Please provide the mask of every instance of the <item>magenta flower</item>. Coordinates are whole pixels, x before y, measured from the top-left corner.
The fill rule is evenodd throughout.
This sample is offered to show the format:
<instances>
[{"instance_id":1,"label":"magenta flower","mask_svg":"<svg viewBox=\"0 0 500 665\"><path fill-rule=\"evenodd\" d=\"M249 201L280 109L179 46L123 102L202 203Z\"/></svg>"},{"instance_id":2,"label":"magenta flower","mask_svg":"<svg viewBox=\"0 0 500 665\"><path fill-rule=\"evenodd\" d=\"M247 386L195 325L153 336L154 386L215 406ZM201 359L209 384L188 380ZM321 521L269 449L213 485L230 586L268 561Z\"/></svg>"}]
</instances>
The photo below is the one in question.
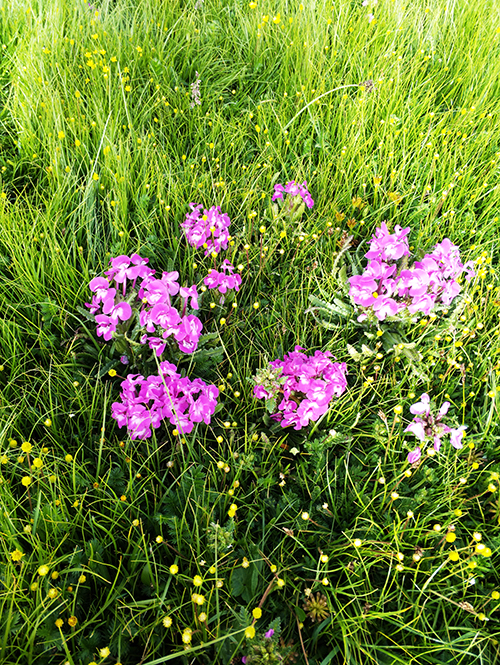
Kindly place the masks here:
<instances>
[{"instance_id":1,"label":"magenta flower","mask_svg":"<svg viewBox=\"0 0 500 665\"><path fill-rule=\"evenodd\" d=\"M117 325L116 320L103 314L101 315L97 315L95 318L97 325L96 331L98 336L102 336L108 342L112 337L113 332L116 330Z\"/></svg>"},{"instance_id":2,"label":"magenta flower","mask_svg":"<svg viewBox=\"0 0 500 665\"><path fill-rule=\"evenodd\" d=\"M117 320L125 321L129 319L132 315L132 308L128 302L120 302L114 305L114 300L110 298L104 301L103 306L103 313L108 315L114 320L119 321Z\"/></svg>"},{"instance_id":3,"label":"magenta flower","mask_svg":"<svg viewBox=\"0 0 500 665\"><path fill-rule=\"evenodd\" d=\"M386 223L382 223L376 230L370 242L370 249L365 255L369 262L362 274L349 278L350 287L349 294L356 305L366 309L358 315L358 321L367 320L369 310L381 321L389 317L393 317L406 308L410 314L421 313L428 316L438 302L448 306L460 292L461 288L457 280L464 272L469 280L474 274L471 261L464 266L460 260L459 248L446 238L420 261L398 273L397 261L409 254L408 239L409 228L395 227L394 233L389 233Z\"/></svg>"},{"instance_id":4,"label":"magenta flower","mask_svg":"<svg viewBox=\"0 0 500 665\"><path fill-rule=\"evenodd\" d=\"M150 320L155 324L160 325L163 329L169 329L178 326L181 320L179 313L175 308L167 304L159 303L154 306L149 312Z\"/></svg>"},{"instance_id":5,"label":"magenta flower","mask_svg":"<svg viewBox=\"0 0 500 665\"><path fill-rule=\"evenodd\" d=\"M169 295L176 295L179 291L180 287L177 281L179 277L179 274L176 270L171 272L163 272L162 275L161 281L166 287Z\"/></svg>"},{"instance_id":6,"label":"magenta flower","mask_svg":"<svg viewBox=\"0 0 500 665\"><path fill-rule=\"evenodd\" d=\"M140 375L128 375L121 385L121 401L112 404L112 416L120 427L126 426L132 439L143 439L151 436L152 429L158 428L163 420L167 419L184 434L191 432L195 424L202 421L209 424L216 407L219 392L216 386L207 384L199 378L192 381L187 377L181 377L174 365L165 361L160 364L160 374L145 378Z\"/></svg>"},{"instance_id":7,"label":"magenta flower","mask_svg":"<svg viewBox=\"0 0 500 665\"><path fill-rule=\"evenodd\" d=\"M389 233L385 222L382 222L381 226L376 229L375 233L370 242L370 249L364 256L369 259L380 259L383 261L391 261L399 259L405 255L409 255L408 241L406 237L411 229L408 227L404 229L396 225L394 234Z\"/></svg>"},{"instance_id":8,"label":"magenta flower","mask_svg":"<svg viewBox=\"0 0 500 665\"><path fill-rule=\"evenodd\" d=\"M273 636L275 631L271 627L265 634L265 638L269 639Z\"/></svg>"},{"instance_id":9,"label":"magenta flower","mask_svg":"<svg viewBox=\"0 0 500 665\"><path fill-rule=\"evenodd\" d=\"M173 335L178 343L181 350L186 353L193 353L197 347L202 328L202 323L196 316L192 315L184 316L177 330Z\"/></svg>"},{"instance_id":10,"label":"magenta flower","mask_svg":"<svg viewBox=\"0 0 500 665\"><path fill-rule=\"evenodd\" d=\"M279 199L283 199L283 193L289 194L292 197L300 196L308 208L313 208L314 202L307 188L307 184L306 180L302 185L294 183L296 181L290 181L284 186L280 184L276 184L274 187L274 193L272 197L272 202L279 198Z\"/></svg>"},{"instance_id":11,"label":"magenta flower","mask_svg":"<svg viewBox=\"0 0 500 665\"><path fill-rule=\"evenodd\" d=\"M202 206L190 202L191 213L187 213L185 221L181 225L184 231L188 243L196 248L205 247L205 256L207 256L212 252L220 253L221 249L227 249L229 238L229 232L230 220L227 214L222 213L219 206L213 206L208 210L202 210Z\"/></svg>"},{"instance_id":12,"label":"magenta flower","mask_svg":"<svg viewBox=\"0 0 500 665\"><path fill-rule=\"evenodd\" d=\"M303 347L296 346L294 351L284 355L284 360L277 359L269 364L269 369L255 376L254 396L259 399L274 400L277 406L271 417L280 423L282 427L293 425L295 430L299 430L318 419L327 412L332 399L341 395L347 387L346 370L345 363L332 362L330 352L317 351L311 358L301 352Z\"/></svg>"},{"instance_id":13,"label":"magenta flower","mask_svg":"<svg viewBox=\"0 0 500 665\"><path fill-rule=\"evenodd\" d=\"M197 288L194 284L190 287L181 287L179 291L181 298L185 299L184 305L184 309L186 304L186 303L189 298L191 299L190 304L192 309L198 310L199 309Z\"/></svg>"}]
</instances>

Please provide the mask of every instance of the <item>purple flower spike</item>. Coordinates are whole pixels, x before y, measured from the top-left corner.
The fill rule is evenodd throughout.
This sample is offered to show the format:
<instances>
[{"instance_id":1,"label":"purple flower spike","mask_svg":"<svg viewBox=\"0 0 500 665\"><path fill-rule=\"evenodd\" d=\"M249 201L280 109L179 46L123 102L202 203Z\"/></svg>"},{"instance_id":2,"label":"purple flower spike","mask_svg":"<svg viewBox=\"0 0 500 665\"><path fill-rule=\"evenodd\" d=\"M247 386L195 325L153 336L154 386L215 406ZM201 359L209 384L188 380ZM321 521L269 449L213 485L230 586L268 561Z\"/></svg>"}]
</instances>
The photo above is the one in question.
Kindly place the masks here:
<instances>
[{"instance_id":1,"label":"purple flower spike","mask_svg":"<svg viewBox=\"0 0 500 665\"><path fill-rule=\"evenodd\" d=\"M271 627L265 634L265 638L269 639L273 636L275 631Z\"/></svg>"}]
</instances>

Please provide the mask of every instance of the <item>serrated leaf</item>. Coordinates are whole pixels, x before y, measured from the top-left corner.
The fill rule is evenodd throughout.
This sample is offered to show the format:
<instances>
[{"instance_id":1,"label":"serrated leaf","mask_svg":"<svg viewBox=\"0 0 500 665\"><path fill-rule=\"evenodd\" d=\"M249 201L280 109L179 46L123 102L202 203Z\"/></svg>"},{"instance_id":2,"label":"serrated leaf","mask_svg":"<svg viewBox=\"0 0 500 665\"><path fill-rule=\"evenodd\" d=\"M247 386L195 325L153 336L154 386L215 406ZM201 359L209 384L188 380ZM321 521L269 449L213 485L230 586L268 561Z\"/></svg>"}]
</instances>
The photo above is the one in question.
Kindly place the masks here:
<instances>
[{"instance_id":1,"label":"serrated leaf","mask_svg":"<svg viewBox=\"0 0 500 665\"><path fill-rule=\"evenodd\" d=\"M362 356L355 348L355 347L350 344L347 344L347 350L349 354L356 362L360 362L362 358Z\"/></svg>"},{"instance_id":2,"label":"serrated leaf","mask_svg":"<svg viewBox=\"0 0 500 665\"><path fill-rule=\"evenodd\" d=\"M109 372L109 370L114 368L118 365L119 361L117 359L113 359L104 365L99 372L97 376L99 379Z\"/></svg>"},{"instance_id":3,"label":"serrated leaf","mask_svg":"<svg viewBox=\"0 0 500 665\"><path fill-rule=\"evenodd\" d=\"M85 309L79 306L76 306L77 311L87 320L95 324L95 316Z\"/></svg>"}]
</instances>

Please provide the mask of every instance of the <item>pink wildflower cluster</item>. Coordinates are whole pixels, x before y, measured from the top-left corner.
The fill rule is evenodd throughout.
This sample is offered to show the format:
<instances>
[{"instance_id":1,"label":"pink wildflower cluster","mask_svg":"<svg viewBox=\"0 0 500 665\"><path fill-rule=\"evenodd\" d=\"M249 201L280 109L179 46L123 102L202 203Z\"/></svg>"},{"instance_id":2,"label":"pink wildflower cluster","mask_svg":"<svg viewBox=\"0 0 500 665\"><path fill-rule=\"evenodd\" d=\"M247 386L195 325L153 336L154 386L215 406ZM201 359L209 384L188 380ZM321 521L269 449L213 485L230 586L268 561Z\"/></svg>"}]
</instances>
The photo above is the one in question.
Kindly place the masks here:
<instances>
[{"instance_id":1,"label":"pink wildflower cluster","mask_svg":"<svg viewBox=\"0 0 500 665\"><path fill-rule=\"evenodd\" d=\"M428 315L438 302L448 306L462 289L458 281L462 273L466 272L466 279L470 280L474 274L471 261L464 265L460 260L460 249L446 238L440 243L436 245L431 253L425 255L421 261L417 261L408 269L399 270L396 261L410 254L407 236L410 229L396 226L393 234L389 233L386 224L382 223L381 227L376 229L374 237L370 240L370 249L365 255L369 262L363 273L349 278L350 287L349 294L357 305L372 311L378 320L382 321L387 317L394 316L406 309L412 316L418 312ZM364 310L357 319L361 321L367 318L368 313Z\"/></svg>"},{"instance_id":2,"label":"pink wildflower cluster","mask_svg":"<svg viewBox=\"0 0 500 665\"><path fill-rule=\"evenodd\" d=\"M439 452L442 442L442 437L449 434L451 444L455 449L459 449L463 447L462 439L465 435L465 430L468 426L464 425L457 428L451 428L441 421L447 413L450 406L450 402L444 402L436 415L431 413L430 402L430 396L425 393L421 395L420 401L410 406L410 412L415 415L414 419L405 430L414 434L420 442L432 442L435 451ZM423 449L419 446L408 454L408 462L412 463L417 462L421 457Z\"/></svg>"},{"instance_id":3,"label":"pink wildflower cluster","mask_svg":"<svg viewBox=\"0 0 500 665\"><path fill-rule=\"evenodd\" d=\"M180 376L175 365L162 361L158 375L151 375L146 378L138 374L129 374L121 384L121 402L112 403L112 416L117 422L119 427L126 426L131 439L145 439L151 436L151 428L158 428L163 420L167 419L183 434L191 433L195 423L204 422L209 425L217 403L219 391L215 385L208 385L200 378L191 379Z\"/></svg>"},{"instance_id":4,"label":"pink wildflower cluster","mask_svg":"<svg viewBox=\"0 0 500 665\"><path fill-rule=\"evenodd\" d=\"M279 399L276 412L271 417L280 422L282 427L293 425L295 430L299 430L326 413L333 396L339 396L346 390L346 363L331 362L331 352L322 352L318 350L310 357L301 352L303 348L296 345L294 351L284 355L284 360L275 360L269 364L270 372L265 380L265 372L255 377L254 396L259 399ZM261 375L264 380L260 381Z\"/></svg>"},{"instance_id":5,"label":"pink wildflower cluster","mask_svg":"<svg viewBox=\"0 0 500 665\"><path fill-rule=\"evenodd\" d=\"M204 247L206 256L213 252L220 253L221 249L227 249L228 243L230 238L228 230L230 225L230 217L225 213L221 213L221 206L213 206L208 210L202 210L202 205L197 205L194 203L190 203L191 212L186 214L186 220L180 225L183 229L188 243L192 246L197 248Z\"/></svg>"},{"instance_id":6,"label":"pink wildflower cluster","mask_svg":"<svg viewBox=\"0 0 500 665\"><path fill-rule=\"evenodd\" d=\"M192 309L199 310L197 287L193 285L189 287L181 287L178 282L179 272L163 272L160 280L154 277L155 271L147 266L148 260L135 254L130 257L123 255L110 259L111 268L105 272L106 277L96 277L90 282L89 286L94 295L91 303L85 303L93 315L102 308L102 313L96 315L97 335L102 336L107 342L111 339L120 321L127 321L132 315L132 303L142 304L139 319L146 332L140 339L141 344L146 344L160 356L166 347L166 339L171 335L177 342L180 350L185 353L192 353L196 350L203 326L198 317L186 313L188 300ZM177 309L172 303L173 296L178 296ZM127 280L131 285L127 296ZM137 291L135 284L140 280Z\"/></svg>"},{"instance_id":7,"label":"pink wildflower cluster","mask_svg":"<svg viewBox=\"0 0 500 665\"><path fill-rule=\"evenodd\" d=\"M90 290L94 293L91 303L84 303L94 315L102 309L102 313L96 315L95 319L97 324L97 335L102 336L106 341L110 340L120 321L127 321L132 315L132 307L125 299L127 280L132 282L132 288L134 287L138 278L142 280L149 278L155 272L146 266L148 259L142 259L138 254L134 254L130 257L123 255L110 259L111 269L104 273L109 277L95 277L89 284ZM110 282L114 282L117 288L112 287ZM120 293L120 284L122 288Z\"/></svg>"},{"instance_id":8,"label":"pink wildflower cluster","mask_svg":"<svg viewBox=\"0 0 500 665\"><path fill-rule=\"evenodd\" d=\"M204 284L210 289L217 289L224 295L228 289L235 289L236 293L238 291L242 281L240 274L234 274L234 267L226 258L221 265L221 272L214 269L209 270L208 274L204 279Z\"/></svg>"},{"instance_id":9,"label":"pink wildflower cluster","mask_svg":"<svg viewBox=\"0 0 500 665\"><path fill-rule=\"evenodd\" d=\"M308 208L313 208L314 202L307 188L307 183L305 180L302 185L299 184L294 181L290 181L284 186L280 184L276 184L274 187L274 193L272 197L272 202L279 198L279 199L283 199L283 193L288 194L293 197L300 196Z\"/></svg>"}]
</instances>

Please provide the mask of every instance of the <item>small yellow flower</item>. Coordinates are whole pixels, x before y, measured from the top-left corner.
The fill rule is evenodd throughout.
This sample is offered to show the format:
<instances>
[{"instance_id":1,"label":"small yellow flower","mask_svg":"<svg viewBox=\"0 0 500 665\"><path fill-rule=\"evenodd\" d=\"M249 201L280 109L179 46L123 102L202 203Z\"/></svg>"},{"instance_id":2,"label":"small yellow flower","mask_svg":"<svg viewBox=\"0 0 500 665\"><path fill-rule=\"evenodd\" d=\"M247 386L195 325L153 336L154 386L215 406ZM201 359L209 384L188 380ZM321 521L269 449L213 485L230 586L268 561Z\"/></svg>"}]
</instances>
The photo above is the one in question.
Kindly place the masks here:
<instances>
[{"instance_id":1,"label":"small yellow flower","mask_svg":"<svg viewBox=\"0 0 500 665\"><path fill-rule=\"evenodd\" d=\"M48 427L50 427L52 424L52 422L50 418L48 418L44 421L44 425Z\"/></svg>"},{"instance_id":2,"label":"small yellow flower","mask_svg":"<svg viewBox=\"0 0 500 665\"><path fill-rule=\"evenodd\" d=\"M456 534L452 531L451 531L447 533L446 537L446 541L449 543L453 543L456 539Z\"/></svg>"},{"instance_id":3,"label":"small yellow flower","mask_svg":"<svg viewBox=\"0 0 500 665\"><path fill-rule=\"evenodd\" d=\"M99 649L99 654L101 658L105 658L110 655L110 650L108 647L104 647L104 648Z\"/></svg>"},{"instance_id":4,"label":"small yellow flower","mask_svg":"<svg viewBox=\"0 0 500 665\"><path fill-rule=\"evenodd\" d=\"M260 607L257 607L252 610L252 614L255 619L260 619L262 616L262 611Z\"/></svg>"},{"instance_id":5,"label":"small yellow flower","mask_svg":"<svg viewBox=\"0 0 500 665\"><path fill-rule=\"evenodd\" d=\"M309 516L310 517L308 512L304 512L301 514L301 518L306 521L309 520Z\"/></svg>"},{"instance_id":6,"label":"small yellow flower","mask_svg":"<svg viewBox=\"0 0 500 665\"><path fill-rule=\"evenodd\" d=\"M117 371L115 369L111 369L108 371L108 375L111 377L115 377L117 375Z\"/></svg>"},{"instance_id":7,"label":"small yellow flower","mask_svg":"<svg viewBox=\"0 0 500 665\"><path fill-rule=\"evenodd\" d=\"M33 466L37 469L38 469L42 468L43 464L42 460L39 458L35 458L33 461Z\"/></svg>"},{"instance_id":8,"label":"small yellow flower","mask_svg":"<svg viewBox=\"0 0 500 665\"><path fill-rule=\"evenodd\" d=\"M456 550L452 550L448 552L449 559L453 562L457 562L459 559L459 554Z\"/></svg>"},{"instance_id":9,"label":"small yellow flower","mask_svg":"<svg viewBox=\"0 0 500 665\"><path fill-rule=\"evenodd\" d=\"M55 483L57 479L58 478L54 475L50 475L49 478L49 482L51 483Z\"/></svg>"},{"instance_id":10,"label":"small yellow flower","mask_svg":"<svg viewBox=\"0 0 500 665\"><path fill-rule=\"evenodd\" d=\"M201 612L198 618L200 622L205 622L207 618L207 614L205 612Z\"/></svg>"},{"instance_id":11,"label":"small yellow flower","mask_svg":"<svg viewBox=\"0 0 500 665\"><path fill-rule=\"evenodd\" d=\"M59 572L57 571L53 571L51 574L51 578L54 580L58 579L59 575Z\"/></svg>"},{"instance_id":12,"label":"small yellow flower","mask_svg":"<svg viewBox=\"0 0 500 665\"><path fill-rule=\"evenodd\" d=\"M172 564L169 569L169 570L172 575L176 575L178 573L179 569L177 565L176 564Z\"/></svg>"},{"instance_id":13,"label":"small yellow flower","mask_svg":"<svg viewBox=\"0 0 500 665\"><path fill-rule=\"evenodd\" d=\"M68 624L72 627L74 627L77 625L78 621L77 617L75 616L71 616L68 620Z\"/></svg>"},{"instance_id":14,"label":"small yellow flower","mask_svg":"<svg viewBox=\"0 0 500 665\"><path fill-rule=\"evenodd\" d=\"M200 586L203 584L203 580L201 576L197 575L193 578L193 584L196 586Z\"/></svg>"},{"instance_id":15,"label":"small yellow flower","mask_svg":"<svg viewBox=\"0 0 500 665\"><path fill-rule=\"evenodd\" d=\"M243 568L248 568L250 564L250 563L246 557L243 557L242 564L241 564Z\"/></svg>"},{"instance_id":16,"label":"small yellow flower","mask_svg":"<svg viewBox=\"0 0 500 665\"><path fill-rule=\"evenodd\" d=\"M493 600L497 600L500 599L500 592L494 590L491 595L491 596Z\"/></svg>"},{"instance_id":17,"label":"small yellow flower","mask_svg":"<svg viewBox=\"0 0 500 665\"><path fill-rule=\"evenodd\" d=\"M476 532L474 532L473 535L473 539L477 542L481 541L482 539L482 535L480 533Z\"/></svg>"},{"instance_id":18,"label":"small yellow flower","mask_svg":"<svg viewBox=\"0 0 500 665\"><path fill-rule=\"evenodd\" d=\"M321 564L322 563L327 563L329 559L328 555L324 554L323 553L320 557Z\"/></svg>"},{"instance_id":19,"label":"small yellow flower","mask_svg":"<svg viewBox=\"0 0 500 665\"><path fill-rule=\"evenodd\" d=\"M51 588L48 593L48 597L51 599L55 599L58 595L58 590L54 588Z\"/></svg>"},{"instance_id":20,"label":"small yellow flower","mask_svg":"<svg viewBox=\"0 0 500 665\"><path fill-rule=\"evenodd\" d=\"M440 524L436 524L433 526L433 530L437 532L440 532L442 527L441 526Z\"/></svg>"},{"instance_id":21,"label":"small yellow flower","mask_svg":"<svg viewBox=\"0 0 500 665\"><path fill-rule=\"evenodd\" d=\"M68 453L65 457L65 461L68 463L72 462L73 458L73 456L69 454Z\"/></svg>"},{"instance_id":22,"label":"small yellow flower","mask_svg":"<svg viewBox=\"0 0 500 665\"><path fill-rule=\"evenodd\" d=\"M86 579L86 576L83 574L79 576L78 581L81 584L85 583Z\"/></svg>"},{"instance_id":23,"label":"small yellow flower","mask_svg":"<svg viewBox=\"0 0 500 665\"><path fill-rule=\"evenodd\" d=\"M21 551L16 548L10 555L12 560L15 562L21 561L21 560L24 555Z\"/></svg>"},{"instance_id":24,"label":"small yellow flower","mask_svg":"<svg viewBox=\"0 0 500 665\"><path fill-rule=\"evenodd\" d=\"M321 580L322 585L327 586L329 585L329 581L326 577Z\"/></svg>"},{"instance_id":25,"label":"small yellow flower","mask_svg":"<svg viewBox=\"0 0 500 665\"><path fill-rule=\"evenodd\" d=\"M32 450L32 445L31 443L26 441L27 442L23 442L21 446L21 450L26 453L30 453Z\"/></svg>"},{"instance_id":26,"label":"small yellow flower","mask_svg":"<svg viewBox=\"0 0 500 665\"><path fill-rule=\"evenodd\" d=\"M285 584L285 581L283 579L279 578L278 578L276 583L279 588L283 588Z\"/></svg>"},{"instance_id":27,"label":"small yellow flower","mask_svg":"<svg viewBox=\"0 0 500 665\"><path fill-rule=\"evenodd\" d=\"M253 625L249 625L245 630L245 637L248 639L253 639L255 636L255 629Z\"/></svg>"},{"instance_id":28,"label":"small yellow flower","mask_svg":"<svg viewBox=\"0 0 500 665\"><path fill-rule=\"evenodd\" d=\"M28 487L31 483L32 481L30 477L28 476L24 476L21 480L22 485L26 487Z\"/></svg>"},{"instance_id":29,"label":"small yellow flower","mask_svg":"<svg viewBox=\"0 0 500 665\"><path fill-rule=\"evenodd\" d=\"M187 628L186 628L182 634L182 639L183 643L188 644L191 642L192 638L192 633L191 629Z\"/></svg>"},{"instance_id":30,"label":"small yellow flower","mask_svg":"<svg viewBox=\"0 0 500 665\"><path fill-rule=\"evenodd\" d=\"M64 622L61 618L60 618L55 621L55 624L57 628L61 628Z\"/></svg>"},{"instance_id":31,"label":"small yellow flower","mask_svg":"<svg viewBox=\"0 0 500 665\"><path fill-rule=\"evenodd\" d=\"M168 628L172 626L172 618L169 616L165 616L162 622L165 628Z\"/></svg>"},{"instance_id":32,"label":"small yellow flower","mask_svg":"<svg viewBox=\"0 0 500 665\"><path fill-rule=\"evenodd\" d=\"M192 601L196 604L201 606L202 605L205 603L205 598L203 595L194 593L192 596Z\"/></svg>"},{"instance_id":33,"label":"small yellow flower","mask_svg":"<svg viewBox=\"0 0 500 665\"><path fill-rule=\"evenodd\" d=\"M355 539L353 542L353 545L357 548L361 547L362 543L363 542L359 539Z\"/></svg>"},{"instance_id":34,"label":"small yellow flower","mask_svg":"<svg viewBox=\"0 0 500 665\"><path fill-rule=\"evenodd\" d=\"M98 174L94 172L92 176L93 180L96 181L99 179L99 175Z\"/></svg>"},{"instance_id":35,"label":"small yellow flower","mask_svg":"<svg viewBox=\"0 0 500 665\"><path fill-rule=\"evenodd\" d=\"M155 539L157 543L160 544L164 542L164 540L163 536L159 535Z\"/></svg>"},{"instance_id":36,"label":"small yellow flower","mask_svg":"<svg viewBox=\"0 0 500 665\"><path fill-rule=\"evenodd\" d=\"M45 565L41 565L38 569L38 574L41 576L46 576L49 572L49 566Z\"/></svg>"}]
</instances>

